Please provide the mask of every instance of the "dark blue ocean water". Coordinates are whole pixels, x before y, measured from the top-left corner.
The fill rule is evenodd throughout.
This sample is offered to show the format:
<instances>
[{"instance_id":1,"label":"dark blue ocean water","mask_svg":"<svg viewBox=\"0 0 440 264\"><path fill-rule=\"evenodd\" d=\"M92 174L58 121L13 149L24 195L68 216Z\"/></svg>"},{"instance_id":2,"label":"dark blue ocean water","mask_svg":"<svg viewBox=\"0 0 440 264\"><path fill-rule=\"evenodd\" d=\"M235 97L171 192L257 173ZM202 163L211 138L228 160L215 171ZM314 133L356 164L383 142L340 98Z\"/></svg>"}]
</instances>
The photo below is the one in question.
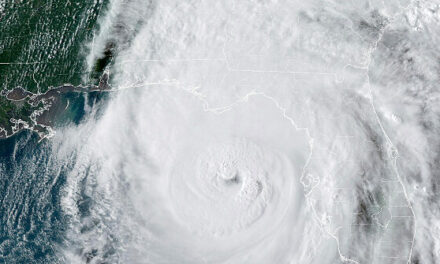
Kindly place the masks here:
<instances>
[{"instance_id":1,"label":"dark blue ocean water","mask_svg":"<svg viewBox=\"0 0 440 264\"><path fill-rule=\"evenodd\" d=\"M7 263L56 263L55 245L63 243L63 235L66 224L60 206L60 191L65 181L65 172L61 170L53 170L51 162L50 147L48 142L38 143L39 138L33 133L26 131L0 142L0 161L1 165L0 186L0 262Z\"/></svg>"},{"instance_id":2,"label":"dark blue ocean water","mask_svg":"<svg viewBox=\"0 0 440 264\"><path fill-rule=\"evenodd\" d=\"M0 140L0 263L66 263L59 251L68 245L66 234L69 224L69 218L63 214L61 203L63 188L66 183L66 178L72 167L68 162L59 162L53 157L51 141L46 139L41 141L36 134L29 131L23 131L7 139ZM86 95L73 93L64 95L63 100L69 100L69 108L57 117L57 124L73 126L81 122L85 115L84 106L86 102L92 107L102 96L96 93ZM85 202L78 206L82 212L86 213L89 203ZM87 197L83 197L82 201L87 201Z\"/></svg>"}]
</instances>

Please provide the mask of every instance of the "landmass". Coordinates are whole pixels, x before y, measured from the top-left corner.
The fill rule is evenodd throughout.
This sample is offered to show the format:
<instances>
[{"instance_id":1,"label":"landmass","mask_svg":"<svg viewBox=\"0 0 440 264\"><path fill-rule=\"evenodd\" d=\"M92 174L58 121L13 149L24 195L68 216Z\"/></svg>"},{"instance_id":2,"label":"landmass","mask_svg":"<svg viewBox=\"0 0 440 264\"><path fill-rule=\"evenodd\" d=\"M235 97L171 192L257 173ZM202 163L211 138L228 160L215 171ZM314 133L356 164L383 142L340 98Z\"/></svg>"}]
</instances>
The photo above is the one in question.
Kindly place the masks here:
<instances>
[{"instance_id":1,"label":"landmass","mask_svg":"<svg viewBox=\"0 0 440 264\"><path fill-rule=\"evenodd\" d=\"M2 30L0 41L0 138L9 137L24 129L35 131L42 138L52 136L55 117L67 107L59 100L63 95L70 92L76 92L80 93L109 90L108 79L108 73L104 75L104 69L112 58L110 50L97 61L95 67L89 69L85 66L84 55L88 53L95 34L99 29L98 17L106 7L109 1L105 0L87 1L35 1L7 1L0 4L0 26Z\"/></svg>"},{"instance_id":2,"label":"landmass","mask_svg":"<svg viewBox=\"0 0 440 264\"><path fill-rule=\"evenodd\" d=\"M27 129L36 132L42 138L53 136L53 125L55 116L64 110L67 106L61 104L60 99L63 95L70 92L83 93L111 91L109 83L108 85L109 75L106 71L101 77L98 85L77 86L70 84L66 84L56 87L50 87L45 93L33 93L21 87L18 87L11 90L1 90L0 95L0 139L9 137L24 129Z\"/></svg>"}]
</instances>

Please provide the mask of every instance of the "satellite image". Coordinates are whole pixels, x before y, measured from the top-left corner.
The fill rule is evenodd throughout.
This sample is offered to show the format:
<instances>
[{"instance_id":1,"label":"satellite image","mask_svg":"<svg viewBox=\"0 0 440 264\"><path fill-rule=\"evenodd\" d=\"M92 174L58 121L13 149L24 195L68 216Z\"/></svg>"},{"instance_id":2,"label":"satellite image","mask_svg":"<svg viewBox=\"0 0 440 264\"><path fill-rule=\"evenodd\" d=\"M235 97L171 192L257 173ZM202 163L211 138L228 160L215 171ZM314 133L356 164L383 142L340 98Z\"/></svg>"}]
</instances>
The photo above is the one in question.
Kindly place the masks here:
<instances>
[{"instance_id":1,"label":"satellite image","mask_svg":"<svg viewBox=\"0 0 440 264\"><path fill-rule=\"evenodd\" d=\"M0 263L13 264L320 264L440 264L440 0L37 0L0 0Z\"/></svg>"}]
</instances>

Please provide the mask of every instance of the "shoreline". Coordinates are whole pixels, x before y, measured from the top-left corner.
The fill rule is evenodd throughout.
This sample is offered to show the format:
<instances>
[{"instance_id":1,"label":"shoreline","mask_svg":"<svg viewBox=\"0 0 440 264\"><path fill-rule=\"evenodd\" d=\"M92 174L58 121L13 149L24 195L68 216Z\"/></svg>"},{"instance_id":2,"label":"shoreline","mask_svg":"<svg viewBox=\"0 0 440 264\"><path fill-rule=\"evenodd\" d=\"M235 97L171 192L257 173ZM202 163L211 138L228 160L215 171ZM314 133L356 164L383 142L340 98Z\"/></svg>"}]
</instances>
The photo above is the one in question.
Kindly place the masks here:
<instances>
[{"instance_id":1,"label":"shoreline","mask_svg":"<svg viewBox=\"0 0 440 264\"><path fill-rule=\"evenodd\" d=\"M19 118L13 117L8 118L8 124L0 124L0 139L6 139L13 136L19 132L26 129L31 131L37 133L41 140L52 137L55 133L52 126L53 121L60 112L65 111L68 107L63 107L64 111L56 108L60 103L61 96L68 93L81 93L104 92L108 92L112 90L108 82L109 78L109 73L104 73L101 77L98 85L80 85L76 86L68 83L57 87L50 87L45 93L33 93L26 90L22 87L17 87L10 90L4 90L0 92L0 97L13 104L16 108L21 110L23 107L27 106L33 111L28 115L23 114Z\"/></svg>"}]
</instances>

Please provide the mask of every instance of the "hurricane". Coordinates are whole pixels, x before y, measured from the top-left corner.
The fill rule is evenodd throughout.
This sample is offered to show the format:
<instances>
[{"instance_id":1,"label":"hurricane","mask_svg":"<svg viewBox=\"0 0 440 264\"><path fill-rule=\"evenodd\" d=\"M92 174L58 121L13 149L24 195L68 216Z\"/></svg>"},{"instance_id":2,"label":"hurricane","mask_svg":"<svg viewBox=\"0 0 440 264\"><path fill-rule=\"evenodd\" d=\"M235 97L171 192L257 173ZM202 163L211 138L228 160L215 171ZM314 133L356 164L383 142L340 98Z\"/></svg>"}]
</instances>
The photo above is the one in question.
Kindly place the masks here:
<instances>
[{"instance_id":1,"label":"hurricane","mask_svg":"<svg viewBox=\"0 0 440 264\"><path fill-rule=\"evenodd\" d=\"M76 96L83 116L78 122L67 122L55 127L52 137L30 144L31 136L20 136L9 149L14 161L11 166L1 166L0 171L17 179L3 186L4 193L19 185L21 175L34 175L32 183L23 184L22 199L10 194L6 219L12 229L20 225L14 224L18 201L26 202L26 197L36 195L38 207L54 212L37 216L43 223L44 236L39 241L52 253L48 263L236 264L240 263L265 264L403 263L407 264L440 263L439 156L439 51L440 2L432 1L401 0L379 1L304 1L260 0L238 1L111 0L100 15L92 38L84 42L81 52L87 72L92 71L98 61L106 60L105 72L109 88L99 98L83 95ZM7 243L0 240L0 254L11 256L13 241L21 241L19 234ZM17 155L29 148L39 149L33 155ZM25 215L33 212L20 209Z\"/></svg>"}]
</instances>

